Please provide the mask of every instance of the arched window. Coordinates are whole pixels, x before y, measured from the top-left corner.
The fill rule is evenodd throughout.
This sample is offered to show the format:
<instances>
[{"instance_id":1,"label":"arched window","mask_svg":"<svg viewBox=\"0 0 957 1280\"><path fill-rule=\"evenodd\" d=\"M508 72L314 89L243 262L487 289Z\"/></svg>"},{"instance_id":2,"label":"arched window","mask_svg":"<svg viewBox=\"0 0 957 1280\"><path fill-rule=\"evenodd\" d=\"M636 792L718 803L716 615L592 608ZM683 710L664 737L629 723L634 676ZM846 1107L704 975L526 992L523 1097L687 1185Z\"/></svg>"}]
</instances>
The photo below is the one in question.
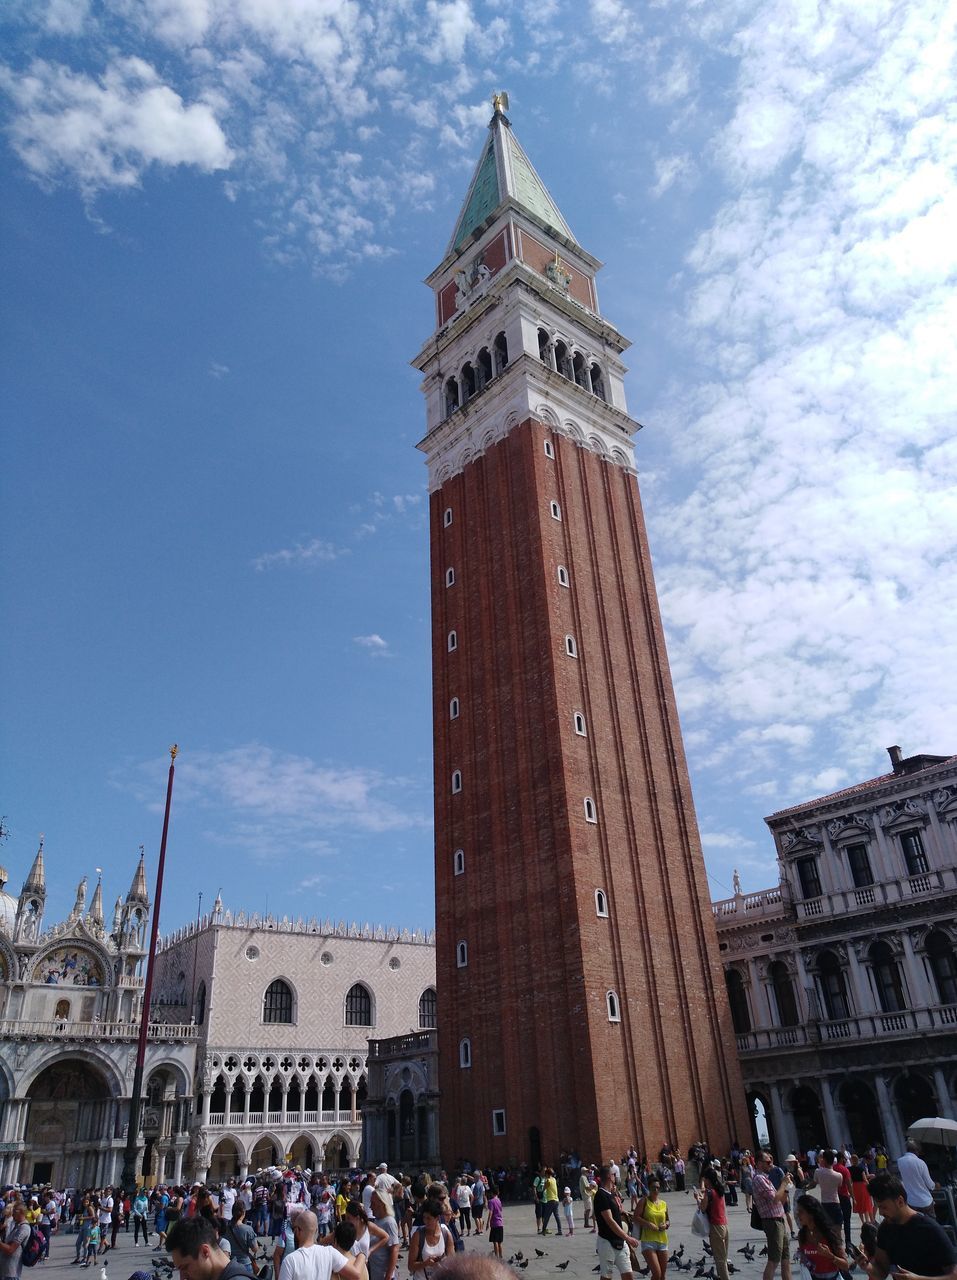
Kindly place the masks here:
<instances>
[{"instance_id":1,"label":"arched window","mask_svg":"<svg viewBox=\"0 0 957 1280\"><path fill-rule=\"evenodd\" d=\"M539 328L538 333L539 359L548 367L553 367L551 341L549 335L546 330Z\"/></svg>"},{"instance_id":2,"label":"arched window","mask_svg":"<svg viewBox=\"0 0 957 1280\"><path fill-rule=\"evenodd\" d=\"M594 800L590 797L584 798L584 811L586 821L590 823L597 823L597 811Z\"/></svg>"},{"instance_id":3,"label":"arched window","mask_svg":"<svg viewBox=\"0 0 957 1280\"><path fill-rule=\"evenodd\" d=\"M463 401L470 399L476 392L477 387L475 371L471 363L467 361L463 366L461 372L461 381L463 393Z\"/></svg>"},{"instance_id":4,"label":"arched window","mask_svg":"<svg viewBox=\"0 0 957 1280\"><path fill-rule=\"evenodd\" d=\"M460 1068L467 1069L472 1066L471 1047L469 1038L464 1038L459 1043L459 1058Z\"/></svg>"},{"instance_id":5,"label":"arched window","mask_svg":"<svg viewBox=\"0 0 957 1280\"><path fill-rule=\"evenodd\" d=\"M587 367L585 357L579 352L575 354L573 361L573 375L575 383L584 389L589 390L588 383Z\"/></svg>"},{"instance_id":6,"label":"arched window","mask_svg":"<svg viewBox=\"0 0 957 1280\"><path fill-rule=\"evenodd\" d=\"M776 1003L779 1026L786 1027L796 1026L799 1021L792 980L786 965L781 961L773 961L769 967L769 976Z\"/></svg>"},{"instance_id":7,"label":"arched window","mask_svg":"<svg viewBox=\"0 0 957 1280\"><path fill-rule=\"evenodd\" d=\"M455 571L453 567L447 568L445 577L446 587L450 587L454 585L455 581Z\"/></svg>"},{"instance_id":8,"label":"arched window","mask_svg":"<svg viewBox=\"0 0 957 1280\"><path fill-rule=\"evenodd\" d=\"M444 527L450 527L453 521L453 515L452 508L450 507L445 509L443 520Z\"/></svg>"},{"instance_id":9,"label":"arched window","mask_svg":"<svg viewBox=\"0 0 957 1280\"><path fill-rule=\"evenodd\" d=\"M462 790L462 774L460 770L457 769L452 772L451 779L451 790L453 794L459 794Z\"/></svg>"},{"instance_id":10,"label":"arched window","mask_svg":"<svg viewBox=\"0 0 957 1280\"><path fill-rule=\"evenodd\" d=\"M579 712L574 712L574 725L575 733L579 736L587 736L585 720L584 715Z\"/></svg>"},{"instance_id":11,"label":"arched window","mask_svg":"<svg viewBox=\"0 0 957 1280\"><path fill-rule=\"evenodd\" d=\"M596 914L603 918L608 917L608 910L606 894L602 889L595 889L595 896Z\"/></svg>"},{"instance_id":12,"label":"arched window","mask_svg":"<svg viewBox=\"0 0 957 1280\"><path fill-rule=\"evenodd\" d=\"M453 653L457 648L457 634L455 630L453 630L448 633L447 643L448 651Z\"/></svg>"},{"instance_id":13,"label":"arched window","mask_svg":"<svg viewBox=\"0 0 957 1280\"><path fill-rule=\"evenodd\" d=\"M578 655L576 642L573 636L569 634L565 638L565 649L568 656L573 657L577 657Z\"/></svg>"},{"instance_id":14,"label":"arched window","mask_svg":"<svg viewBox=\"0 0 957 1280\"><path fill-rule=\"evenodd\" d=\"M435 988L427 988L422 994L419 1001L419 1029L435 1029L437 1024L437 994Z\"/></svg>"},{"instance_id":15,"label":"arched window","mask_svg":"<svg viewBox=\"0 0 957 1280\"><path fill-rule=\"evenodd\" d=\"M509 358L506 334L502 331L497 334L493 344L495 373L498 374L507 366Z\"/></svg>"},{"instance_id":16,"label":"arched window","mask_svg":"<svg viewBox=\"0 0 957 1280\"><path fill-rule=\"evenodd\" d=\"M551 440L546 439L544 442L544 451L546 456L550 459L554 459L554 448Z\"/></svg>"},{"instance_id":17,"label":"arched window","mask_svg":"<svg viewBox=\"0 0 957 1280\"><path fill-rule=\"evenodd\" d=\"M459 406L459 389L457 381L454 377L450 377L446 380L445 387L445 417L450 416Z\"/></svg>"},{"instance_id":18,"label":"arched window","mask_svg":"<svg viewBox=\"0 0 957 1280\"><path fill-rule=\"evenodd\" d=\"M557 576L559 585L566 588L570 586L570 581L568 571L566 567L560 564L557 569Z\"/></svg>"},{"instance_id":19,"label":"arched window","mask_svg":"<svg viewBox=\"0 0 957 1280\"><path fill-rule=\"evenodd\" d=\"M926 952L941 1004L946 1005L957 1005L957 957L952 944L947 936L940 930L934 930L928 937L926 943Z\"/></svg>"},{"instance_id":20,"label":"arched window","mask_svg":"<svg viewBox=\"0 0 957 1280\"><path fill-rule=\"evenodd\" d=\"M734 1030L738 1034L744 1034L751 1031L751 1022L746 993L741 975L735 969L726 970L725 977Z\"/></svg>"},{"instance_id":21,"label":"arched window","mask_svg":"<svg viewBox=\"0 0 957 1280\"><path fill-rule=\"evenodd\" d=\"M468 950L466 941L458 941L456 948L456 963L458 968L466 967L468 963Z\"/></svg>"},{"instance_id":22,"label":"arched window","mask_svg":"<svg viewBox=\"0 0 957 1280\"><path fill-rule=\"evenodd\" d=\"M282 979L275 979L267 988L264 996L263 1009L263 1023L291 1024L293 1020L293 996L291 987Z\"/></svg>"},{"instance_id":23,"label":"arched window","mask_svg":"<svg viewBox=\"0 0 957 1280\"><path fill-rule=\"evenodd\" d=\"M875 988L881 1010L885 1013L901 1012L906 1006L899 968L889 946L885 941L879 940L870 946L869 955Z\"/></svg>"},{"instance_id":24,"label":"arched window","mask_svg":"<svg viewBox=\"0 0 957 1280\"><path fill-rule=\"evenodd\" d=\"M491 354L488 348L484 346L479 353L478 358L477 365L480 387L492 380L493 374L492 359Z\"/></svg>"},{"instance_id":25,"label":"arched window","mask_svg":"<svg viewBox=\"0 0 957 1280\"><path fill-rule=\"evenodd\" d=\"M550 501L550 513L553 519L561 521L562 517L561 513L561 509L559 505L556 501Z\"/></svg>"},{"instance_id":26,"label":"arched window","mask_svg":"<svg viewBox=\"0 0 957 1280\"><path fill-rule=\"evenodd\" d=\"M603 375L600 367L597 363L593 363L590 369L591 385L591 389L593 393L604 401L607 400L604 383Z\"/></svg>"},{"instance_id":27,"label":"arched window","mask_svg":"<svg viewBox=\"0 0 957 1280\"><path fill-rule=\"evenodd\" d=\"M609 990L606 994L606 1005L608 1020L616 1023L621 1021L620 1008L619 999L616 992Z\"/></svg>"},{"instance_id":28,"label":"arched window","mask_svg":"<svg viewBox=\"0 0 957 1280\"><path fill-rule=\"evenodd\" d=\"M454 697L450 700L449 711L449 718L454 719L458 718L460 713L460 703L458 697Z\"/></svg>"},{"instance_id":29,"label":"arched window","mask_svg":"<svg viewBox=\"0 0 957 1280\"><path fill-rule=\"evenodd\" d=\"M358 1026L369 1027L373 1025L372 1014L372 998L368 989L362 983L356 983L351 987L346 996L345 1009L345 1023L349 1026Z\"/></svg>"},{"instance_id":30,"label":"arched window","mask_svg":"<svg viewBox=\"0 0 957 1280\"><path fill-rule=\"evenodd\" d=\"M841 1020L849 1017L849 1007L843 972L837 956L832 951L825 951L820 955L818 965L820 984L825 1016L828 1020Z\"/></svg>"},{"instance_id":31,"label":"arched window","mask_svg":"<svg viewBox=\"0 0 957 1280\"><path fill-rule=\"evenodd\" d=\"M463 849L458 849L454 851L453 860L453 867L454 875L460 875L464 873L465 869L465 855Z\"/></svg>"},{"instance_id":32,"label":"arched window","mask_svg":"<svg viewBox=\"0 0 957 1280\"><path fill-rule=\"evenodd\" d=\"M203 1025L205 1021L206 1013L207 990L205 982L201 981L197 989L195 1000L195 1021L197 1025Z\"/></svg>"},{"instance_id":33,"label":"arched window","mask_svg":"<svg viewBox=\"0 0 957 1280\"><path fill-rule=\"evenodd\" d=\"M572 381L572 364L567 345L562 341L557 341L554 346L555 367L558 373L567 379Z\"/></svg>"}]
</instances>

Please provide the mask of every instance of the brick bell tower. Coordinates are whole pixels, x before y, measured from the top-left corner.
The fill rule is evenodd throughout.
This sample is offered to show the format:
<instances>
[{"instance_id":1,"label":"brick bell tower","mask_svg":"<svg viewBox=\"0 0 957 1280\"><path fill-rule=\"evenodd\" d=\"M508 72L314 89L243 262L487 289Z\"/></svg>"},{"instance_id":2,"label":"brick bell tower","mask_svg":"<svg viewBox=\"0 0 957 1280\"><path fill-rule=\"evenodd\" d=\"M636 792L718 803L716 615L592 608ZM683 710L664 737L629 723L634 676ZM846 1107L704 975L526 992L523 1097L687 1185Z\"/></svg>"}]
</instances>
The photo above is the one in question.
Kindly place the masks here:
<instances>
[{"instance_id":1,"label":"brick bell tower","mask_svg":"<svg viewBox=\"0 0 957 1280\"><path fill-rule=\"evenodd\" d=\"M438 1015L442 1159L451 1170L465 1157L481 1163L556 1161L563 1150L595 1160L635 1143L652 1153L671 1138L684 1148L700 1137L722 1152L750 1131L638 492L632 435L640 428L626 413L621 355L629 343L600 313L594 277L601 264L580 246L511 130L505 95L496 95L489 133L444 259L427 280L436 297L437 329L413 363L424 375L431 524Z\"/></svg>"}]
</instances>

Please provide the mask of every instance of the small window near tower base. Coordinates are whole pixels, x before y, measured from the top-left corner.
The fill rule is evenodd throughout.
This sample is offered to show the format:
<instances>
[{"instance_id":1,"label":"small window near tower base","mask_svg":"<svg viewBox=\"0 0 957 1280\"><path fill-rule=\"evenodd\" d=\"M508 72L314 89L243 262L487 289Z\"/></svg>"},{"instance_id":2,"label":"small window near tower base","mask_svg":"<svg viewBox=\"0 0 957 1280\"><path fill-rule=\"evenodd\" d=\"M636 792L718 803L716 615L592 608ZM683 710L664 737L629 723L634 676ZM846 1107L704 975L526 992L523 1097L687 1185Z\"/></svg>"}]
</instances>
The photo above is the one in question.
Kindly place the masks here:
<instances>
[{"instance_id":1,"label":"small window near tower base","mask_svg":"<svg viewBox=\"0 0 957 1280\"><path fill-rule=\"evenodd\" d=\"M574 723L575 733L579 736L587 736L585 719L582 713L576 712L574 715Z\"/></svg>"},{"instance_id":2,"label":"small window near tower base","mask_svg":"<svg viewBox=\"0 0 957 1280\"><path fill-rule=\"evenodd\" d=\"M471 1068L472 1063L471 1054L471 1046L469 1038L464 1038L459 1043L459 1060L460 1068L465 1069Z\"/></svg>"},{"instance_id":3,"label":"small window near tower base","mask_svg":"<svg viewBox=\"0 0 957 1280\"><path fill-rule=\"evenodd\" d=\"M451 790L454 795L462 791L462 775L460 770L453 770L451 777Z\"/></svg>"},{"instance_id":4,"label":"small window near tower base","mask_svg":"<svg viewBox=\"0 0 957 1280\"><path fill-rule=\"evenodd\" d=\"M445 509L443 520L444 527L448 527L452 524L453 518L452 507Z\"/></svg>"},{"instance_id":5,"label":"small window near tower base","mask_svg":"<svg viewBox=\"0 0 957 1280\"><path fill-rule=\"evenodd\" d=\"M457 648L457 633L453 630L448 633L447 647L449 652L455 651Z\"/></svg>"},{"instance_id":6,"label":"small window near tower base","mask_svg":"<svg viewBox=\"0 0 957 1280\"><path fill-rule=\"evenodd\" d=\"M544 442L544 451L546 456L551 459L554 459L554 448L552 442L547 439Z\"/></svg>"},{"instance_id":7,"label":"small window near tower base","mask_svg":"<svg viewBox=\"0 0 957 1280\"><path fill-rule=\"evenodd\" d=\"M568 588L570 585L570 581L568 571L565 566L559 565L557 569L557 574L559 585Z\"/></svg>"},{"instance_id":8,"label":"small window near tower base","mask_svg":"<svg viewBox=\"0 0 957 1280\"><path fill-rule=\"evenodd\" d=\"M450 700L449 713L449 718L454 719L458 718L460 713L460 705L458 697L454 697Z\"/></svg>"},{"instance_id":9,"label":"small window near tower base","mask_svg":"<svg viewBox=\"0 0 957 1280\"><path fill-rule=\"evenodd\" d=\"M467 967L468 961L468 954L467 943L464 941L458 941L456 949L456 963L459 968Z\"/></svg>"},{"instance_id":10,"label":"small window near tower base","mask_svg":"<svg viewBox=\"0 0 957 1280\"><path fill-rule=\"evenodd\" d=\"M454 875L459 875L464 874L465 868L465 855L463 849L456 849L453 855L453 867Z\"/></svg>"},{"instance_id":11,"label":"small window near tower base","mask_svg":"<svg viewBox=\"0 0 957 1280\"><path fill-rule=\"evenodd\" d=\"M572 635L566 635L565 640L565 649L568 656L577 658L578 654L576 641Z\"/></svg>"},{"instance_id":12,"label":"small window near tower base","mask_svg":"<svg viewBox=\"0 0 957 1280\"><path fill-rule=\"evenodd\" d=\"M607 918L609 914L608 910L606 894L602 889L596 889L595 896L596 913L598 917Z\"/></svg>"},{"instance_id":13,"label":"small window near tower base","mask_svg":"<svg viewBox=\"0 0 957 1280\"><path fill-rule=\"evenodd\" d=\"M586 797L584 801L584 811L586 821L590 823L597 823L597 812L594 800L590 797Z\"/></svg>"},{"instance_id":14,"label":"small window near tower base","mask_svg":"<svg viewBox=\"0 0 957 1280\"><path fill-rule=\"evenodd\" d=\"M492 1128L493 1136L505 1136L507 1131L506 1128L506 1114L504 1109L496 1109L492 1111Z\"/></svg>"},{"instance_id":15,"label":"small window near tower base","mask_svg":"<svg viewBox=\"0 0 957 1280\"><path fill-rule=\"evenodd\" d=\"M455 584L455 572L454 568L450 567L446 570L446 575L445 579L447 588Z\"/></svg>"},{"instance_id":16,"label":"small window near tower base","mask_svg":"<svg viewBox=\"0 0 957 1280\"><path fill-rule=\"evenodd\" d=\"M553 501L550 504L550 511L552 518L559 521L562 519L560 506L557 502Z\"/></svg>"},{"instance_id":17,"label":"small window near tower base","mask_svg":"<svg viewBox=\"0 0 957 1280\"><path fill-rule=\"evenodd\" d=\"M606 993L606 1002L608 1021L617 1023L621 1021L619 998L613 990Z\"/></svg>"}]
</instances>

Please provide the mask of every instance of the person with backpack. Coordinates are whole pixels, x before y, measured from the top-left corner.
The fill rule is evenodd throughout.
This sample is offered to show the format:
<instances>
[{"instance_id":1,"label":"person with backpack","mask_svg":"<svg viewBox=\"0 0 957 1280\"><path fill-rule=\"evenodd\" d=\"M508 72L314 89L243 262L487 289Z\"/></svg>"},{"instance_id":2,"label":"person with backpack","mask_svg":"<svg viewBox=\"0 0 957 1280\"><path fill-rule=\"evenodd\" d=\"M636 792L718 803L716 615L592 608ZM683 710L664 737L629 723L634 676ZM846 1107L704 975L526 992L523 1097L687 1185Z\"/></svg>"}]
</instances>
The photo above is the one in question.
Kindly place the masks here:
<instances>
[{"instance_id":1,"label":"person with backpack","mask_svg":"<svg viewBox=\"0 0 957 1280\"><path fill-rule=\"evenodd\" d=\"M25 1206L20 1202L15 1202L9 1222L4 1233L4 1238L0 1245L0 1280L19 1280L24 1265L33 1265L40 1257L39 1251L31 1263L24 1255L34 1238L34 1232L38 1238L40 1233L27 1222ZM42 1245L37 1244L37 1248L42 1250Z\"/></svg>"},{"instance_id":2,"label":"person with backpack","mask_svg":"<svg viewBox=\"0 0 957 1280\"><path fill-rule=\"evenodd\" d=\"M240 1262L234 1260L220 1247L218 1233L213 1223L201 1214L190 1218L182 1217L170 1227L167 1240L173 1266L183 1276L201 1276L205 1280L249 1280L249 1273Z\"/></svg>"}]
</instances>

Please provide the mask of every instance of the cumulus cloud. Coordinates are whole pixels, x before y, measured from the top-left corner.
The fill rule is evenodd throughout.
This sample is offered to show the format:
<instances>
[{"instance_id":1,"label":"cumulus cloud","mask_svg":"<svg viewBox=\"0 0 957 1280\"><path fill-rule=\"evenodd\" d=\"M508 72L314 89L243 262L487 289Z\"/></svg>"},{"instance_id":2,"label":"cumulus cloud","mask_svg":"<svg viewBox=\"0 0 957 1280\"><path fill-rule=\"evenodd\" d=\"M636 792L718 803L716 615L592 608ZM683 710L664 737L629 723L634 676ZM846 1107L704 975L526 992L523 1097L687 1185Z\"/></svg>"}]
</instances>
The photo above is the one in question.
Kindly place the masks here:
<instances>
[{"instance_id":1,"label":"cumulus cloud","mask_svg":"<svg viewBox=\"0 0 957 1280\"><path fill-rule=\"evenodd\" d=\"M264 553L254 558L251 563L256 570L261 572L274 567L313 567L321 563L331 562L349 553L347 548L342 548L324 539L314 538L308 542L295 544L291 547Z\"/></svg>"},{"instance_id":2,"label":"cumulus cloud","mask_svg":"<svg viewBox=\"0 0 957 1280\"><path fill-rule=\"evenodd\" d=\"M392 655L387 641L377 633L353 637L354 643L368 652L371 657L388 657Z\"/></svg>"},{"instance_id":3,"label":"cumulus cloud","mask_svg":"<svg viewBox=\"0 0 957 1280\"><path fill-rule=\"evenodd\" d=\"M227 169L233 156L212 106L207 102L185 103L178 93L162 82L154 68L138 57L120 58L98 78L75 72L65 66L37 59L22 74L0 67L0 86L12 99L16 113L9 129L12 145L30 172L47 182L69 175L84 192L91 193L106 187L134 187L149 166L192 166L204 172Z\"/></svg>"}]
</instances>

